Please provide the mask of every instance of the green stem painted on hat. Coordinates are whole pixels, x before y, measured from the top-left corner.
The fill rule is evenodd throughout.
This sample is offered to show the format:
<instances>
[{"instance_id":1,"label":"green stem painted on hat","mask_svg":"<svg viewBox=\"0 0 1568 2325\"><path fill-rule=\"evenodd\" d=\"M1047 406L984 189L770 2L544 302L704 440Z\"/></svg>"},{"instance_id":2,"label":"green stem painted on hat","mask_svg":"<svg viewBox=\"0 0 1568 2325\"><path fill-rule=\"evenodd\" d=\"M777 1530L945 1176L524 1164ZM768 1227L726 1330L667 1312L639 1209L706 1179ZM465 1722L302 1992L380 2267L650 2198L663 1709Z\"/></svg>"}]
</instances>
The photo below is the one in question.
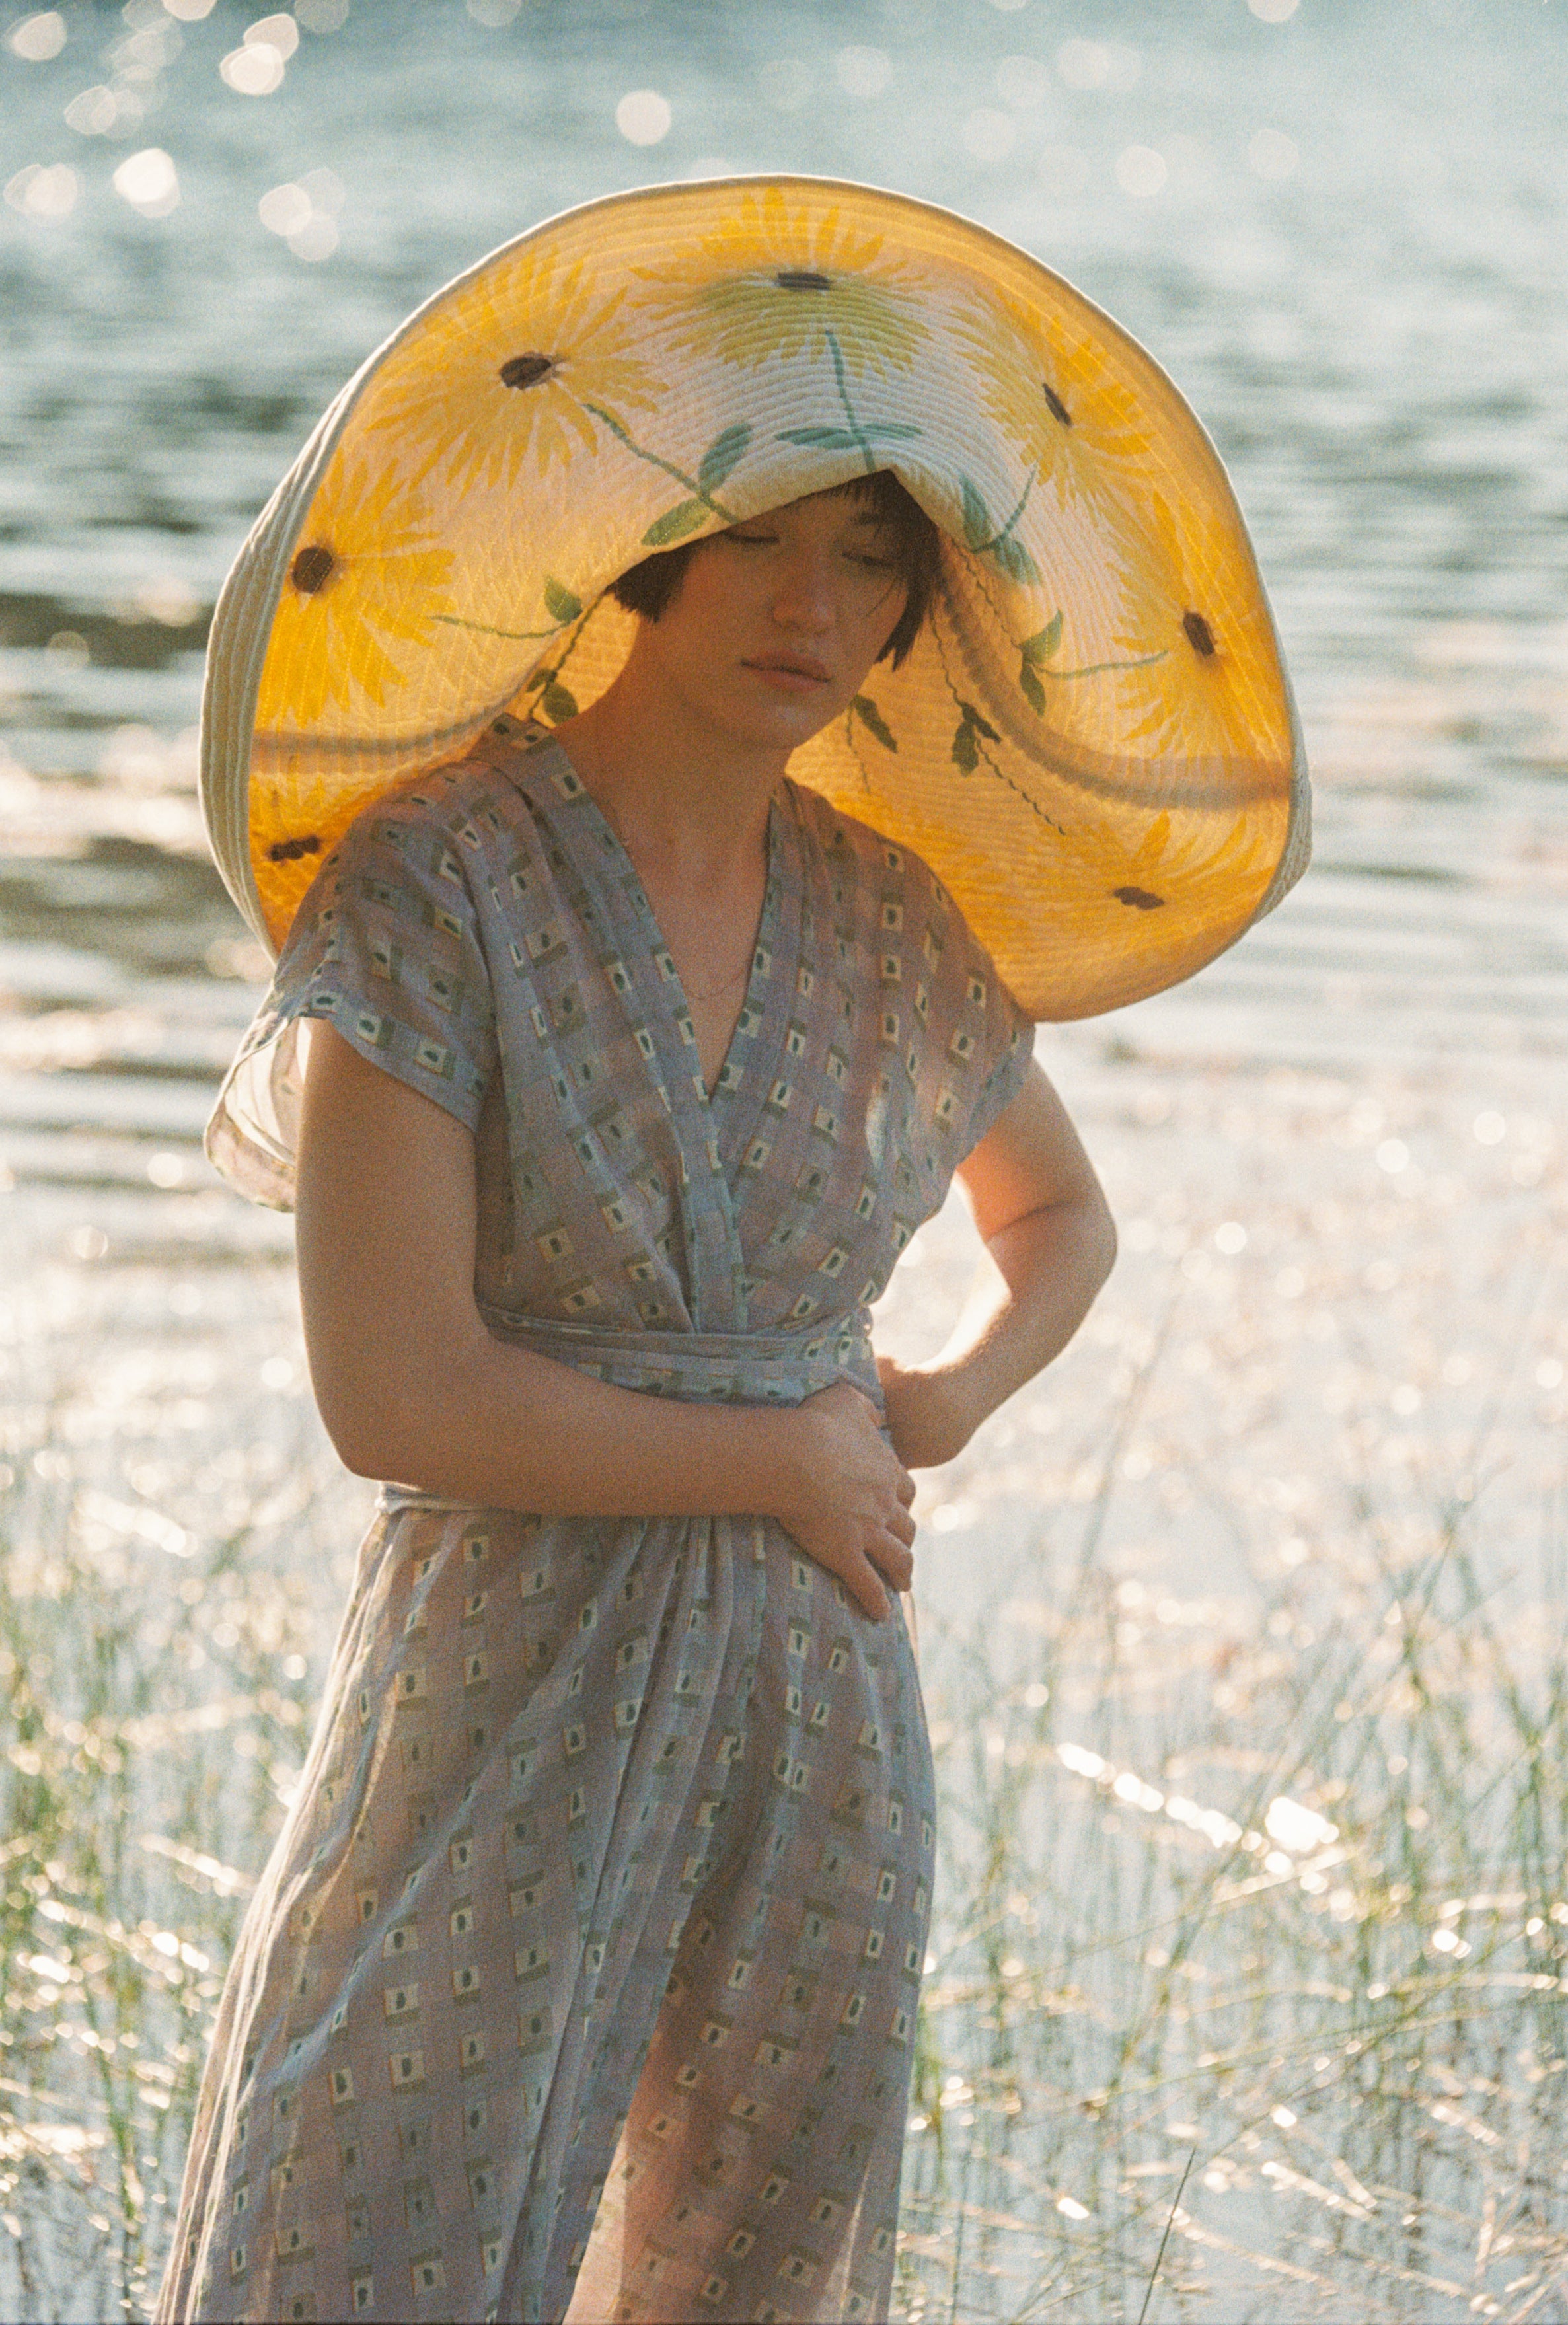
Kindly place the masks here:
<instances>
[{"instance_id":1,"label":"green stem painted on hat","mask_svg":"<svg viewBox=\"0 0 1568 2325\"><path fill-rule=\"evenodd\" d=\"M1022 516L1031 494L1035 477L1032 472L1025 483L1022 496L1002 528L987 540L970 543L972 553L979 555L995 551L997 548L1008 542Z\"/></svg>"},{"instance_id":2,"label":"green stem painted on hat","mask_svg":"<svg viewBox=\"0 0 1568 2325\"><path fill-rule=\"evenodd\" d=\"M463 617L437 614L429 617L434 622L444 625L459 627L470 632L516 642L535 642L554 637L568 624L556 624L546 629L524 632L517 632L472 621Z\"/></svg>"},{"instance_id":3,"label":"green stem painted on hat","mask_svg":"<svg viewBox=\"0 0 1568 2325\"><path fill-rule=\"evenodd\" d=\"M740 522L738 514L728 508L700 485L700 481L661 456L640 445L623 423L607 410L583 399L583 408L602 422L636 458L659 469L683 486L691 497L729 525Z\"/></svg>"},{"instance_id":4,"label":"green stem painted on hat","mask_svg":"<svg viewBox=\"0 0 1568 2325\"><path fill-rule=\"evenodd\" d=\"M867 475L875 474L878 465L877 457L850 399L843 357L834 331L828 326L823 334L832 359L840 398L850 432L861 455Z\"/></svg>"},{"instance_id":5,"label":"green stem painted on hat","mask_svg":"<svg viewBox=\"0 0 1568 2325\"><path fill-rule=\"evenodd\" d=\"M1042 808L1019 783L1008 775L992 756L976 726L974 708L960 695L951 674L940 634L934 624L931 625L943 681L960 715L960 733L970 736L975 754L974 764L983 764L994 776L1025 803L1050 829L1065 838L1065 828Z\"/></svg>"},{"instance_id":6,"label":"green stem painted on hat","mask_svg":"<svg viewBox=\"0 0 1568 2325\"><path fill-rule=\"evenodd\" d=\"M1161 649L1146 656L1127 660L1109 661L1075 669L1057 672L1043 664L1037 666L1042 676L1057 681L1069 681L1105 672L1131 671L1153 665L1167 658L1170 649Z\"/></svg>"}]
</instances>

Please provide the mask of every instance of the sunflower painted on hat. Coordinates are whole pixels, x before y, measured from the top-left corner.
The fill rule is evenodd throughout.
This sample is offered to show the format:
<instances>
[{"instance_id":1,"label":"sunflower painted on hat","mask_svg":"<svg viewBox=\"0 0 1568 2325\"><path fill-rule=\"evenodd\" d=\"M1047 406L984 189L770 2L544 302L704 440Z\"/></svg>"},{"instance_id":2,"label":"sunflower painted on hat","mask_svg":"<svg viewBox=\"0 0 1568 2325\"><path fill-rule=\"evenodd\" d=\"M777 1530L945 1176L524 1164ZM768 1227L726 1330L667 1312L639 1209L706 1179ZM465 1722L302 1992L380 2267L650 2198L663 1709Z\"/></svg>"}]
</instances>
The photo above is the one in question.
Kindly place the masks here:
<instances>
[{"instance_id":1,"label":"sunflower painted on hat","mask_svg":"<svg viewBox=\"0 0 1568 2325\"><path fill-rule=\"evenodd\" d=\"M653 187L569 211L483 261L425 304L345 388L242 550L214 619L203 726L203 793L218 864L253 927L277 946L324 849L367 801L456 755L504 710L561 718L595 698L621 667L634 620L603 593L642 556L882 468L895 471L942 533L942 569L930 616L899 669L879 663L845 717L794 754L790 773L929 861L1033 1014L1065 1018L1119 1005L1193 972L1280 897L1306 861L1306 778L1288 685L1247 532L1216 454L1176 389L1142 347L1037 260L951 212L851 183L785 177Z\"/></svg>"},{"instance_id":2,"label":"sunflower painted on hat","mask_svg":"<svg viewBox=\"0 0 1568 2325\"><path fill-rule=\"evenodd\" d=\"M857 380L869 372L882 379L908 370L926 337L916 281L886 249L886 236L856 227L840 210L804 201L782 184L767 184L738 199L675 265L641 270L641 279L669 294L672 346L754 371L776 359L834 357Z\"/></svg>"},{"instance_id":3,"label":"sunflower painted on hat","mask_svg":"<svg viewBox=\"0 0 1568 2325\"><path fill-rule=\"evenodd\" d=\"M304 731L338 718L350 723L366 707L379 713L435 643L434 625L450 604L449 586L456 558L415 484L394 469L377 469L366 450L341 447L315 496L306 535L290 560L285 585L279 594L255 709L258 727Z\"/></svg>"},{"instance_id":4,"label":"sunflower painted on hat","mask_svg":"<svg viewBox=\"0 0 1568 2325\"><path fill-rule=\"evenodd\" d=\"M564 263L549 250L526 244L504 256L468 301L432 313L426 334L401 347L373 385L364 422L365 439L407 466L413 446L415 476L441 468L445 484L453 492L511 490L601 449L606 408L622 418L654 411L669 389L639 354L636 327L625 312L626 289L600 290L587 262ZM524 316L530 328L524 345L516 323Z\"/></svg>"}]
</instances>

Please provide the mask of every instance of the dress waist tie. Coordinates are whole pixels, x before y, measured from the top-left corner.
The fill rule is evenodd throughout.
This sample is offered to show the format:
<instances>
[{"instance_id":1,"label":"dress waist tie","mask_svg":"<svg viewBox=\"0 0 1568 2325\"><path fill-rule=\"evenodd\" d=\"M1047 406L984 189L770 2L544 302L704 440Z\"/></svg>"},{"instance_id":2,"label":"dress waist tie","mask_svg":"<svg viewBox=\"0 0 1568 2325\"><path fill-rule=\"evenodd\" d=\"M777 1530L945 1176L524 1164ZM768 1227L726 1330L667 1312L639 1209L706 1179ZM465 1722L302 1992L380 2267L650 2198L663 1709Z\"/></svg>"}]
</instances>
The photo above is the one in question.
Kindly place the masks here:
<instances>
[{"instance_id":1,"label":"dress waist tie","mask_svg":"<svg viewBox=\"0 0 1568 2325\"><path fill-rule=\"evenodd\" d=\"M883 1398L870 1341L868 1314L864 1306L794 1333L703 1333L633 1329L615 1329L528 1317L481 1303L480 1313L492 1335L510 1345L525 1348L618 1387L683 1400L747 1404L780 1403L793 1406L840 1379L849 1379L882 1411ZM410 1508L457 1511L475 1505L390 1483L381 1487L378 1507L388 1514Z\"/></svg>"}]
</instances>

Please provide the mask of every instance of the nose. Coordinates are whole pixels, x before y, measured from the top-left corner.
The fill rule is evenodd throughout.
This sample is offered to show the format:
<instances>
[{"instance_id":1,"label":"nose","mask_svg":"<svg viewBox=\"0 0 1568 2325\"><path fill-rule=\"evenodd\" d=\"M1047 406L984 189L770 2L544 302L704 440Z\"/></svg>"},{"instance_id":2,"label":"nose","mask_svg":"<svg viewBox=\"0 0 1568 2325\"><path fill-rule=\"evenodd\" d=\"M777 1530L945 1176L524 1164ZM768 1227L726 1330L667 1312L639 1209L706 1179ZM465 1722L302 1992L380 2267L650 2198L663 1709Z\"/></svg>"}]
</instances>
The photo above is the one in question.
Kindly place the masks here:
<instances>
[{"instance_id":1,"label":"nose","mask_svg":"<svg viewBox=\"0 0 1568 2325\"><path fill-rule=\"evenodd\" d=\"M782 628L817 635L831 627L838 612L832 587L833 566L830 555L811 544L802 544L788 556L778 576L772 605L773 618Z\"/></svg>"}]
</instances>

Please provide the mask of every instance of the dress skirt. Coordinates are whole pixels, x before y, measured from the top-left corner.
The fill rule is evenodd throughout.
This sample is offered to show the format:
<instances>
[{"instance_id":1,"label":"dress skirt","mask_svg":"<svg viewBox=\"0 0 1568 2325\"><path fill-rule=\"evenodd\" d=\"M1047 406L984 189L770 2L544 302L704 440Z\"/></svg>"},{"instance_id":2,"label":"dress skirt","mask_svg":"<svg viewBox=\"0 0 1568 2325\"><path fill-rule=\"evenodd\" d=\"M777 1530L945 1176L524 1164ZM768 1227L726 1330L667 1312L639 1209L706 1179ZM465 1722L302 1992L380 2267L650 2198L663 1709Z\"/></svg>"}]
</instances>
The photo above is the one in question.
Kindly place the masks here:
<instances>
[{"instance_id":1,"label":"dress skirt","mask_svg":"<svg viewBox=\"0 0 1568 2325\"><path fill-rule=\"evenodd\" d=\"M537 1520L387 1489L366 1540L300 1793L250 1910L227 1986L201 2099L162 2320L515 2320L882 2319L892 2284L900 2156L929 1911L934 1823L931 1762L916 1673L902 1612L876 1623L773 1522ZM765 1394L792 1369L795 1394L839 1375L838 1362L761 1357ZM705 1364L687 1336L682 1385Z\"/></svg>"}]
</instances>

